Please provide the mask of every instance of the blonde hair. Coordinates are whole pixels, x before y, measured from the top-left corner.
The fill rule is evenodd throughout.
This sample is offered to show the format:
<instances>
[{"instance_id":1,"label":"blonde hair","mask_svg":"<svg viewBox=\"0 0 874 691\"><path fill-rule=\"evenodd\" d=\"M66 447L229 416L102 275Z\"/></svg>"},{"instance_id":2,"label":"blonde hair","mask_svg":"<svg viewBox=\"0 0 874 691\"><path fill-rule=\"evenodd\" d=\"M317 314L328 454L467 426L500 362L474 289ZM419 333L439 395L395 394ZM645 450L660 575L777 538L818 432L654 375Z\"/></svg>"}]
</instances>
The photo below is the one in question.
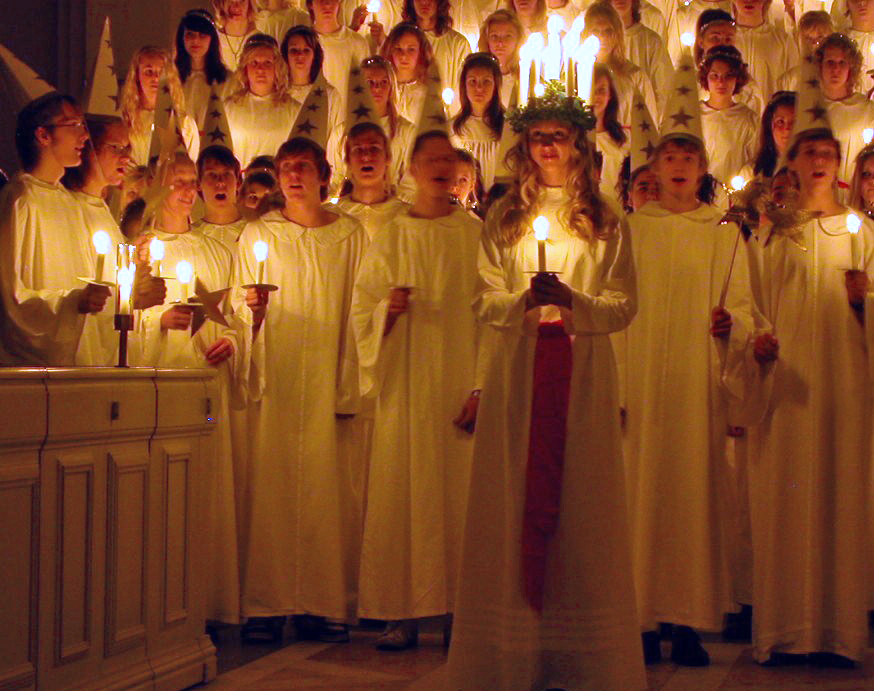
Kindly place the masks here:
<instances>
[{"instance_id":1,"label":"blonde hair","mask_svg":"<svg viewBox=\"0 0 874 691\"><path fill-rule=\"evenodd\" d=\"M390 60L380 55L375 55L367 58L361 63L361 70L376 69L381 69L385 71L389 84L389 94L387 102L386 114L388 119L390 132L388 134L390 139L394 138L398 126L399 116L397 105L397 79L394 67Z\"/></svg>"},{"instance_id":2,"label":"blonde hair","mask_svg":"<svg viewBox=\"0 0 874 691\"><path fill-rule=\"evenodd\" d=\"M212 3L214 11L214 15L217 20L217 24L222 27L226 18L225 7L228 1L229 0L213 0ZM248 8L247 17L250 23L253 22L257 12L257 8L254 0L247 0Z\"/></svg>"},{"instance_id":3,"label":"blonde hair","mask_svg":"<svg viewBox=\"0 0 874 691\"><path fill-rule=\"evenodd\" d=\"M125 80L120 93L120 105L123 121L130 129L132 134L144 134L144 124L138 116L141 111L145 110L141 104L141 90L138 74L139 65L143 59L151 57L160 57L163 61L163 73L169 86L172 105L177 118L177 123L180 127L187 114L185 107L185 102L183 88L176 68L167 51L161 48L153 46L144 46L137 51L132 58Z\"/></svg>"},{"instance_id":4,"label":"blonde hair","mask_svg":"<svg viewBox=\"0 0 874 691\"><path fill-rule=\"evenodd\" d=\"M614 47L605 63L616 73L622 75L626 75L630 72L632 63L628 61L625 55L624 28L619 15L611 3L599 0L589 6L585 13L585 28L583 32L583 39L593 34L590 27L595 20L602 19L606 21L614 31L615 39Z\"/></svg>"},{"instance_id":5,"label":"blonde hair","mask_svg":"<svg viewBox=\"0 0 874 691\"><path fill-rule=\"evenodd\" d=\"M487 17L481 26L478 47L480 52L489 52L488 38L488 34L493 24L503 22L508 23L512 25L517 35L517 39L516 46L510 59L508 67L510 73L518 70L519 56L519 49L523 41L525 30L515 13L505 9L498 9Z\"/></svg>"},{"instance_id":6,"label":"blonde hair","mask_svg":"<svg viewBox=\"0 0 874 691\"><path fill-rule=\"evenodd\" d=\"M287 66L281 55L279 48L273 43L257 42L247 43L244 47L240 57L237 69L232 79L228 100L232 102L240 102L250 91L250 86L246 69L255 51L261 48L270 48L273 53L274 61L274 80L273 101L278 104L288 102L292 99L289 93L290 78Z\"/></svg>"},{"instance_id":7,"label":"blonde hair","mask_svg":"<svg viewBox=\"0 0 874 691\"><path fill-rule=\"evenodd\" d=\"M532 31L536 31L539 27L543 26L545 28L547 13L547 9L546 0L537 0L537 8L534 17ZM505 9L510 12L516 17L518 22L522 25L521 20L518 15L515 8L514 0L505 0Z\"/></svg>"},{"instance_id":8,"label":"blonde hair","mask_svg":"<svg viewBox=\"0 0 874 691\"><path fill-rule=\"evenodd\" d=\"M594 150L582 128L570 125L573 138L573 146L564 187L568 200L559 211L559 218L575 235L588 242L607 239L615 232L619 219L598 191L594 167ZM545 194L545 186L541 180L538 166L531 158L527 130L515 145L507 154L507 164L514 176L514 182L506 197L495 207L498 223L486 224L486 232L497 245L508 248L519 242L529 231Z\"/></svg>"}]
</instances>

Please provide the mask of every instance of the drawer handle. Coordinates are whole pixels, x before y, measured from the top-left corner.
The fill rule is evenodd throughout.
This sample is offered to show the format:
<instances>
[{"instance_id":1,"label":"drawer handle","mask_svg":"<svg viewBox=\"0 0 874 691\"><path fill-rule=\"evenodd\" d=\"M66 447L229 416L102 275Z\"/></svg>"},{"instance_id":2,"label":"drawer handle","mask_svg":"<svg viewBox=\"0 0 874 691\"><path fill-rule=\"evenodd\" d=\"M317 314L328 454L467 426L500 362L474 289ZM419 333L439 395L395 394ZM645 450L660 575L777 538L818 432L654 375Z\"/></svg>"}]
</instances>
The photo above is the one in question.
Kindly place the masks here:
<instances>
[{"instance_id":1,"label":"drawer handle","mask_svg":"<svg viewBox=\"0 0 874 691\"><path fill-rule=\"evenodd\" d=\"M212 408L212 402L210 397L205 398L205 412L207 417L211 422Z\"/></svg>"},{"instance_id":2,"label":"drawer handle","mask_svg":"<svg viewBox=\"0 0 874 691\"><path fill-rule=\"evenodd\" d=\"M120 403L117 401L112 401L110 405L110 420L113 421L118 420L120 415Z\"/></svg>"}]
</instances>

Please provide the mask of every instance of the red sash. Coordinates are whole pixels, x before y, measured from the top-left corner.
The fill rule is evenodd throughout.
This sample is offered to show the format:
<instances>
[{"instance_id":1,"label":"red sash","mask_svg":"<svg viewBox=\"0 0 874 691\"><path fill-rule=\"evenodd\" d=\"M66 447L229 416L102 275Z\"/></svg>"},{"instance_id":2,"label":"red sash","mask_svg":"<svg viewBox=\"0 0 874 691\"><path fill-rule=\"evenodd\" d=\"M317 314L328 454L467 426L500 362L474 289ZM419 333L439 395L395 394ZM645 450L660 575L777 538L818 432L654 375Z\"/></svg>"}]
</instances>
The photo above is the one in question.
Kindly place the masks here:
<instances>
[{"instance_id":1,"label":"red sash","mask_svg":"<svg viewBox=\"0 0 874 691\"><path fill-rule=\"evenodd\" d=\"M526 491L521 542L522 593L526 601L538 612L542 611L548 545L557 528L560 506L562 477L567 427L567 418L572 362L571 340L564 330L562 321L540 324L535 350L529 448L526 475Z\"/></svg>"}]
</instances>

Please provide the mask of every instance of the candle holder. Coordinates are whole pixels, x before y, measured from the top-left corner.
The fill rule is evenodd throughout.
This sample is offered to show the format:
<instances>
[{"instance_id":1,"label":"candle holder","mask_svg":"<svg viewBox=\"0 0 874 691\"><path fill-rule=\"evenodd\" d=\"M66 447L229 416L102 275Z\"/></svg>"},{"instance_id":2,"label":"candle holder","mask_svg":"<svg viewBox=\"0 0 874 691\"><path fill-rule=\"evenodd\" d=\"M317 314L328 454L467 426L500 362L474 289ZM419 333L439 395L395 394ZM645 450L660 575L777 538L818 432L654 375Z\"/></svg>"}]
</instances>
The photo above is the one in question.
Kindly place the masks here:
<instances>
[{"instance_id":1,"label":"candle holder","mask_svg":"<svg viewBox=\"0 0 874 691\"><path fill-rule=\"evenodd\" d=\"M119 332L119 342L118 359L117 368L128 368L128 332L133 329L133 315L129 314L116 314L114 317L114 329Z\"/></svg>"},{"instance_id":2,"label":"candle holder","mask_svg":"<svg viewBox=\"0 0 874 691\"><path fill-rule=\"evenodd\" d=\"M240 286L245 289L255 289L270 292L278 291L279 287L273 284L265 283L252 283Z\"/></svg>"}]
</instances>

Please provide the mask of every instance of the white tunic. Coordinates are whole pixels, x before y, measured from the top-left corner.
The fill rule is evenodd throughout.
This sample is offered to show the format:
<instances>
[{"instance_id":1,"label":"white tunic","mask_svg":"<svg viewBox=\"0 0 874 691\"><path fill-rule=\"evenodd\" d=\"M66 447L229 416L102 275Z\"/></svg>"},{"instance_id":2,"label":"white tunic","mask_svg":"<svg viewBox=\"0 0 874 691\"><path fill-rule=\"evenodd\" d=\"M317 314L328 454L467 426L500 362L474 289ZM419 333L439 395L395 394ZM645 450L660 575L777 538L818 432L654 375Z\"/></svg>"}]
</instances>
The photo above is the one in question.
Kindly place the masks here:
<instances>
[{"instance_id":1,"label":"white tunic","mask_svg":"<svg viewBox=\"0 0 874 691\"><path fill-rule=\"evenodd\" d=\"M224 104L235 155L244 168L257 156L264 155L275 156L280 146L289 138L296 114L300 106L291 98L287 97L282 101L277 101L275 95L258 96L248 92L238 100L229 99Z\"/></svg>"},{"instance_id":2,"label":"white tunic","mask_svg":"<svg viewBox=\"0 0 874 691\"><path fill-rule=\"evenodd\" d=\"M404 211L408 205L395 197L390 197L385 201L374 204L366 204L352 200L350 194L340 198L336 205L340 210L358 220L364 227L371 241L380 232L388 226L389 222Z\"/></svg>"},{"instance_id":3,"label":"white tunic","mask_svg":"<svg viewBox=\"0 0 874 691\"><path fill-rule=\"evenodd\" d=\"M451 13L453 20L453 29L466 36L475 36L478 41L480 29L487 16L504 5L498 0L468 0L461 2L451 2Z\"/></svg>"},{"instance_id":4,"label":"white tunic","mask_svg":"<svg viewBox=\"0 0 874 691\"><path fill-rule=\"evenodd\" d=\"M235 257L237 249L237 243L246 221L241 218L239 220L226 224L214 224L203 219L192 225L192 230L203 234L208 237L220 241Z\"/></svg>"},{"instance_id":5,"label":"white tunic","mask_svg":"<svg viewBox=\"0 0 874 691\"><path fill-rule=\"evenodd\" d=\"M639 67L649 76L655 91L655 96L660 110L665 107L673 74L673 66L661 35L641 22L637 22L630 27L625 29L625 57Z\"/></svg>"},{"instance_id":6,"label":"white tunic","mask_svg":"<svg viewBox=\"0 0 874 691\"><path fill-rule=\"evenodd\" d=\"M481 224L459 208L439 219L414 219L405 210L374 237L357 277L353 296L352 317L360 364L362 394L377 399L359 583L359 616L391 620L441 615L453 611L462 526L464 521L472 437L452 424L473 389L478 331L470 305L475 293L477 256ZM389 335L383 338L390 288L401 285L413 287L409 311L400 317Z\"/></svg>"},{"instance_id":7,"label":"white tunic","mask_svg":"<svg viewBox=\"0 0 874 691\"><path fill-rule=\"evenodd\" d=\"M843 271L851 266L851 242L843 214L805 223L800 240L804 250L784 236L773 236L763 250L764 307L780 345L769 409L751 442L755 442L749 465L754 563L755 656L761 662L773 651L793 653L828 651L862 661L868 638L866 611L870 570L868 545L871 474L871 379L869 361L873 339L869 320L868 337L848 304ZM871 275L874 270L874 227L861 213L863 224L859 234L860 266ZM870 292L866 304L866 318L874 308Z\"/></svg>"},{"instance_id":8,"label":"white tunic","mask_svg":"<svg viewBox=\"0 0 874 691\"><path fill-rule=\"evenodd\" d=\"M585 691L640 691L646 688L631 571L615 365L608 334L626 327L634 314L636 298L634 267L626 228L617 229L609 239L590 243L568 233L558 218L565 192L548 188L544 204L537 210L552 221L546 263L574 292L571 310L561 310L565 327L572 335L573 366L558 530L549 547L542 615L523 601L520 558L536 336L541 309L525 313L525 294L537 265L537 248L532 232L512 247L499 247L484 234L479 260L479 295L474 304L475 313L495 342L483 376L451 648L447 689L457 691L529 690L555 687ZM485 225L498 222L506 197L491 209Z\"/></svg>"},{"instance_id":9,"label":"white tunic","mask_svg":"<svg viewBox=\"0 0 874 691\"><path fill-rule=\"evenodd\" d=\"M760 86L766 102L777 88L777 81L790 67L798 62L798 49L785 32L766 21L757 28L737 26L735 41L735 46L742 54L744 61L748 64L750 74Z\"/></svg>"},{"instance_id":10,"label":"white tunic","mask_svg":"<svg viewBox=\"0 0 874 691\"><path fill-rule=\"evenodd\" d=\"M415 184L409 175L410 156L416 133L416 129L411 122L399 114L396 120L396 126L394 136L391 135L391 130L387 116L380 119L380 123L385 133L390 139L390 146L392 159L389 168L390 183L409 192L414 191Z\"/></svg>"},{"instance_id":11,"label":"white tunic","mask_svg":"<svg viewBox=\"0 0 874 691\"><path fill-rule=\"evenodd\" d=\"M501 91L500 95L501 99L501 103L505 110L509 108L514 88L518 85L519 79L519 74L517 70L510 73L502 74Z\"/></svg>"},{"instance_id":12,"label":"white tunic","mask_svg":"<svg viewBox=\"0 0 874 691\"><path fill-rule=\"evenodd\" d=\"M96 254L86 227L82 208L63 185L44 182L26 173L19 173L7 184L0 195L0 287L2 294L0 341L0 363L7 365L37 365L70 366L89 362L77 362L77 352L87 317L77 311L84 285L77 277L92 277L95 271Z\"/></svg>"},{"instance_id":13,"label":"white tunic","mask_svg":"<svg viewBox=\"0 0 874 691\"><path fill-rule=\"evenodd\" d=\"M460 106L460 78L462 66L465 58L471 51L469 42L463 35L451 29L438 36L432 31L424 32L430 43L442 82L442 89L452 88L456 96L450 108L452 115L456 113Z\"/></svg>"},{"instance_id":14,"label":"white tunic","mask_svg":"<svg viewBox=\"0 0 874 691\"><path fill-rule=\"evenodd\" d=\"M248 617L307 613L339 618L352 615L349 587L358 562L352 535L361 528L346 521L342 501L345 480L338 462L335 413L354 413L357 405L357 367L354 344L347 322L354 278L369 238L360 223L345 215L320 228L307 228L286 220L280 211L273 211L246 226L237 245L240 284L254 283L258 275L251 247L256 240L267 241L269 249L265 280L280 287L271 294L266 317L253 343L248 379L251 462L246 507L248 534L243 547L243 613ZM238 314L249 325L252 320L241 291L237 296Z\"/></svg>"},{"instance_id":15,"label":"white tunic","mask_svg":"<svg viewBox=\"0 0 874 691\"><path fill-rule=\"evenodd\" d=\"M295 7L289 7L284 9L269 13L267 12L260 13L256 20L256 26L260 32L266 33L276 39L277 43L281 45L287 31L297 25L311 26L311 20L308 12L302 10Z\"/></svg>"},{"instance_id":16,"label":"white tunic","mask_svg":"<svg viewBox=\"0 0 874 691\"><path fill-rule=\"evenodd\" d=\"M730 477L725 457L728 396L723 384L733 366L751 366L744 360L754 330L748 264L743 243L738 249L726 303L733 320L729 342L715 339L709 334L711 310L718 304L739 230L734 224L720 225L721 211L706 205L685 214L674 214L652 201L629 216L638 280L639 312L626 333L625 362L625 451L632 533L634 571L642 627L652 629L663 621L709 630L721 629L724 612L734 609L729 549L721 516L726 514L723 498Z\"/></svg>"},{"instance_id":17,"label":"white tunic","mask_svg":"<svg viewBox=\"0 0 874 691\"><path fill-rule=\"evenodd\" d=\"M345 119L349 71L352 64L358 66L371 52L368 42L364 37L343 26L338 31L331 33L319 33L318 38L324 52L324 59L322 71L327 82L336 89L340 102L340 111Z\"/></svg>"},{"instance_id":18,"label":"white tunic","mask_svg":"<svg viewBox=\"0 0 874 691\"><path fill-rule=\"evenodd\" d=\"M596 133L596 149L602 153L603 161L599 189L601 194L618 202L620 197L617 188L617 183L624 158L630 154L630 129L626 129L626 140L621 144L616 143L606 131Z\"/></svg>"},{"instance_id":19,"label":"white tunic","mask_svg":"<svg viewBox=\"0 0 874 691\"><path fill-rule=\"evenodd\" d=\"M450 137L454 146L467 150L479 162L484 189L488 190L492 186L497 168L497 156L500 145L499 140L492 129L485 122L483 118L469 116L461 129L461 134L456 134L454 127L454 118L450 126ZM508 123L504 126L509 127Z\"/></svg>"},{"instance_id":20,"label":"white tunic","mask_svg":"<svg viewBox=\"0 0 874 691\"><path fill-rule=\"evenodd\" d=\"M852 178L856 157L864 146L863 129L867 127L874 127L874 102L869 101L863 94L854 93L847 98L839 101L825 100L832 132L841 144L841 161L838 173L839 180L849 184Z\"/></svg>"},{"instance_id":21,"label":"white tunic","mask_svg":"<svg viewBox=\"0 0 874 691\"><path fill-rule=\"evenodd\" d=\"M427 92L427 88L425 84L418 81L403 83L397 83L397 103L398 113L411 122L415 124L419 122L425 99Z\"/></svg>"},{"instance_id":22,"label":"white tunic","mask_svg":"<svg viewBox=\"0 0 874 691\"><path fill-rule=\"evenodd\" d=\"M620 73L615 71L612 73L620 104L618 118L625 127L631 127L631 110L634 96L635 88L640 92L651 114L656 122L660 122L661 112L655 93L652 81L648 75L638 66L630 63L626 63L626 72Z\"/></svg>"},{"instance_id":23,"label":"white tunic","mask_svg":"<svg viewBox=\"0 0 874 691\"><path fill-rule=\"evenodd\" d=\"M752 163L756 152L759 121L758 116L745 105L737 103L726 109L718 110L711 107L702 100L701 105L702 128L709 167L709 172L719 181L726 185L746 165Z\"/></svg>"},{"instance_id":24,"label":"white tunic","mask_svg":"<svg viewBox=\"0 0 874 691\"><path fill-rule=\"evenodd\" d=\"M220 52L222 60L225 65L231 72L236 72L246 39L253 34L257 32L257 29L249 32L243 36L230 36L220 29L218 29Z\"/></svg>"},{"instance_id":25,"label":"white tunic","mask_svg":"<svg viewBox=\"0 0 874 691\"><path fill-rule=\"evenodd\" d=\"M145 166L149 164L149 157L154 119L154 111L140 110L136 113L140 126L136 128L130 128L129 135L132 149L131 156L132 163L137 166ZM200 138L197 124L191 115L186 114L179 127L187 152L192 161L196 161L200 146Z\"/></svg>"},{"instance_id":26,"label":"white tunic","mask_svg":"<svg viewBox=\"0 0 874 691\"><path fill-rule=\"evenodd\" d=\"M871 76L867 74L870 70L874 70L874 53L871 52L871 47L874 42L874 31L861 31L849 28L844 33L855 41L862 55L862 63L860 79L861 90L866 93L874 87Z\"/></svg>"},{"instance_id":27,"label":"white tunic","mask_svg":"<svg viewBox=\"0 0 874 691\"><path fill-rule=\"evenodd\" d=\"M640 12L641 18L639 22L651 30L658 36L665 37L667 32L667 18L661 9L650 3L646 0L641 0L640 5ZM627 42L627 33L628 29L625 29Z\"/></svg>"}]
</instances>

